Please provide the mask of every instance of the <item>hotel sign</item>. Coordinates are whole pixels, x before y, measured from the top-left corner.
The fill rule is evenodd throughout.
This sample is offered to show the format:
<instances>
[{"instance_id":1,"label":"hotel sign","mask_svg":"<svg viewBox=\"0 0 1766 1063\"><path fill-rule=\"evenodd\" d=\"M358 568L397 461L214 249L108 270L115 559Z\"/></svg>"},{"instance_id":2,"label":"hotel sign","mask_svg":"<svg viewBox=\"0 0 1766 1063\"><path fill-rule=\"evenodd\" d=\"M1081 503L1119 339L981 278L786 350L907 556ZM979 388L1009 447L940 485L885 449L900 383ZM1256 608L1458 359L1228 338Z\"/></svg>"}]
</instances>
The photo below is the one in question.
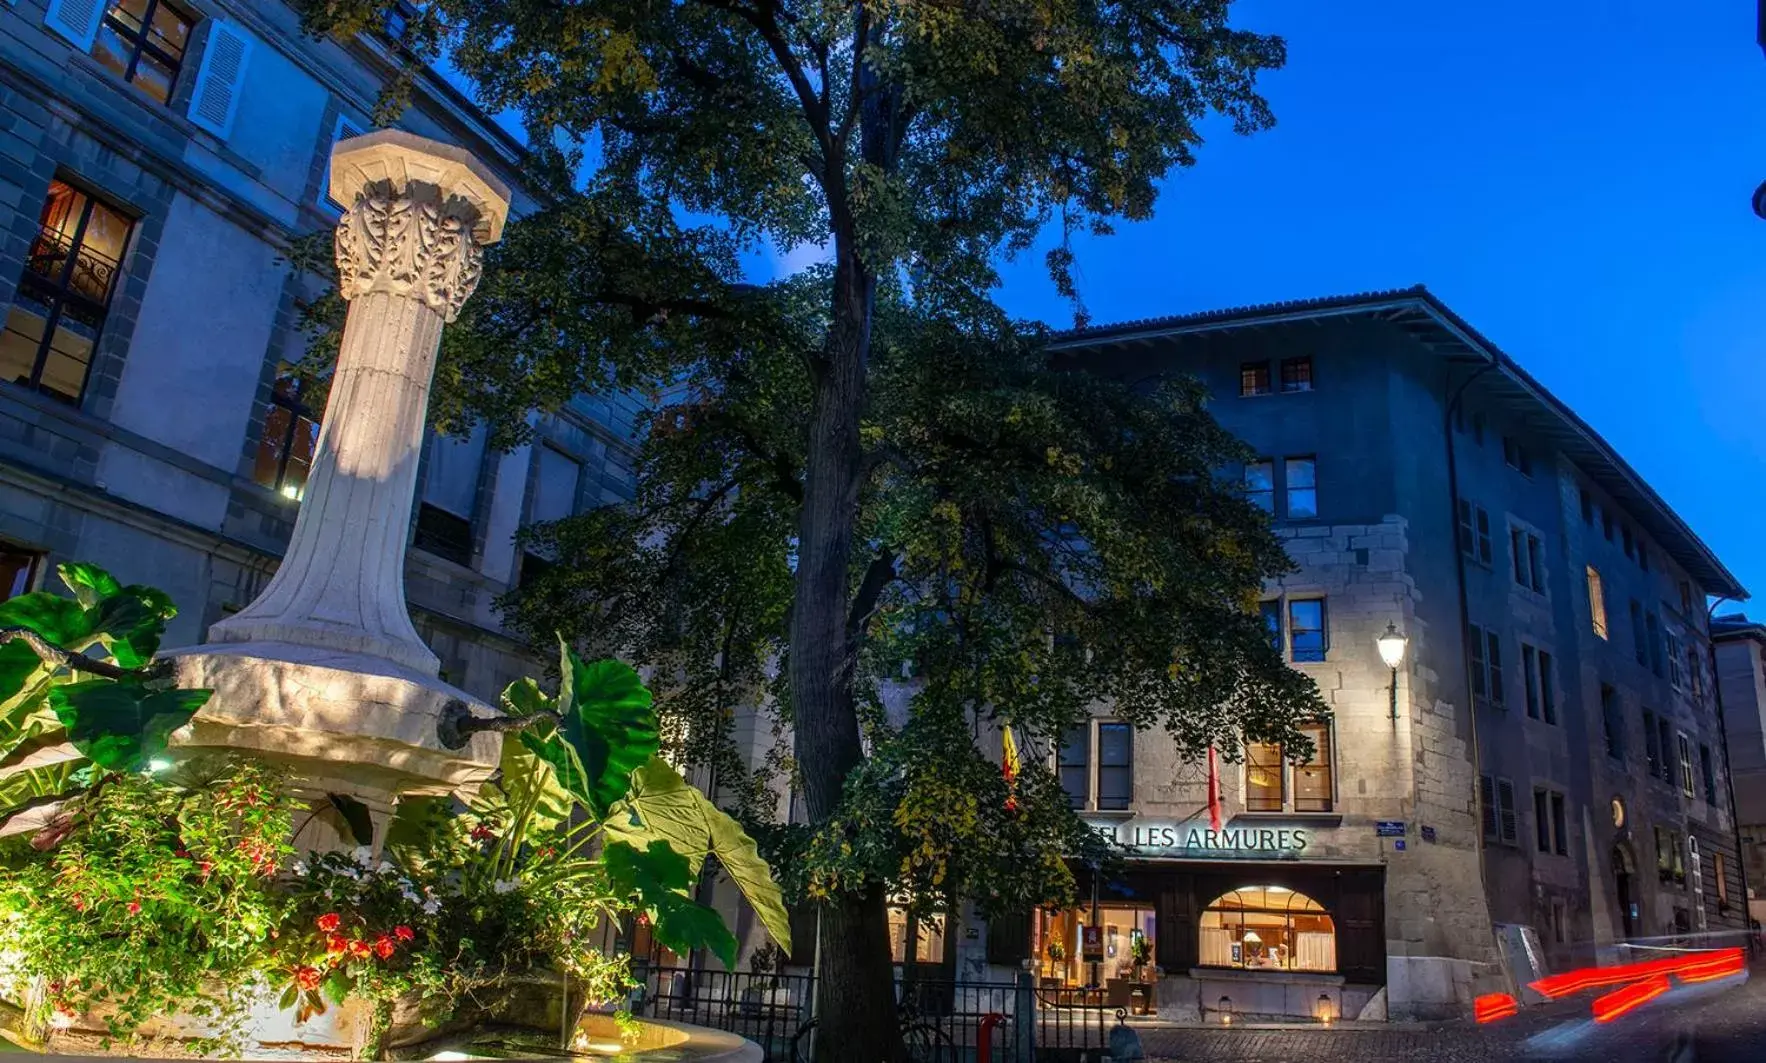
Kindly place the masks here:
<instances>
[{"instance_id":1,"label":"hotel sign","mask_svg":"<svg viewBox=\"0 0 1766 1063\"><path fill-rule=\"evenodd\" d=\"M1135 818L1125 821L1088 818L1087 823L1107 840L1137 850L1140 854L1172 858L1215 859L1296 859L1310 846L1312 832L1310 828L1288 826L1226 825L1219 831L1213 830L1207 821L1178 821Z\"/></svg>"}]
</instances>

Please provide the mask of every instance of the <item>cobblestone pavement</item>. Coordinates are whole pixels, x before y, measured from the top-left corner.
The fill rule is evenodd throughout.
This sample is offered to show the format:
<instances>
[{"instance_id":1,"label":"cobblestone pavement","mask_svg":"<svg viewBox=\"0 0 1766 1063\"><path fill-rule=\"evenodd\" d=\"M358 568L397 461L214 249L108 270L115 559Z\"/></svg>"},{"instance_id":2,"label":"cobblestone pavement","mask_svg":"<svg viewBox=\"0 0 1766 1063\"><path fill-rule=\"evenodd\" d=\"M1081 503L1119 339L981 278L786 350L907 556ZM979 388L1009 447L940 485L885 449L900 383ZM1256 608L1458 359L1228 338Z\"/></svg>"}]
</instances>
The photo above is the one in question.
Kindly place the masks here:
<instances>
[{"instance_id":1,"label":"cobblestone pavement","mask_svg":"<svg viewBox=\"0 0 1766 1063\"><path fill-rule=\"evenodd\" d=\"M1464 1023L1327 1030L1299 1029L1144 1028L1139 1031L1147 1057L1161 1063L1542 1063L1766 1063L1766 972L1757 967L1751 979L1680 988L1612 1023L1598 1026L1589 1019L1589 994L1485 1026Z\"/></svg>"}]
</instances>

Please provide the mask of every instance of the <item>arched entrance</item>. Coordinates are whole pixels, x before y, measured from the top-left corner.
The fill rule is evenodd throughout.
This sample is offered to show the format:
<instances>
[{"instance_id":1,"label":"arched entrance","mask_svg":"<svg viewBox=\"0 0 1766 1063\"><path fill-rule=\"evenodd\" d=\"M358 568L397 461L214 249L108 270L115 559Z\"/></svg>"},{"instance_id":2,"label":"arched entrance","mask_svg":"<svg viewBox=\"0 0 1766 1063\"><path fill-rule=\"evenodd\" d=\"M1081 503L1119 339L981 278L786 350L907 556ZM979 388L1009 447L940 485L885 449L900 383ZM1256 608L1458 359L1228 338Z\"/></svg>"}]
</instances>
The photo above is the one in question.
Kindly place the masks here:
<instances>
[{"instance_id":1,"label":"arched entrance","mask_svg":"<svg viewBox=\"0 0 1766 1063\"><path fill-rule=\"evenodd\" d=\"M1611 859L1617 900L1620 913L1622 936L1627 939L1635 937L1639 933L1638 922L1638 909L1635 891L1635 864L1624 844L1617 844L1612 848Z\"/></svg>"}]
</instances>

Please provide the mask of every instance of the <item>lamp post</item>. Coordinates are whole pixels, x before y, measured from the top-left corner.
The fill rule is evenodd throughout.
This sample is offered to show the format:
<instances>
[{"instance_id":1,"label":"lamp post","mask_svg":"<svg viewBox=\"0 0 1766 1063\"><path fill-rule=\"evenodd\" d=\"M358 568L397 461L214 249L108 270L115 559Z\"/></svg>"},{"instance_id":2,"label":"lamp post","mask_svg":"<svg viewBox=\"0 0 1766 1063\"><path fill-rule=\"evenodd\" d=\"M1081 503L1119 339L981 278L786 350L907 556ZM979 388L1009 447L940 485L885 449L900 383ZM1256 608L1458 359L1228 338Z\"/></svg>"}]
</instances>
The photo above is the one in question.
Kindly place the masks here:
<instances>
[{"instance_id":1,"label":"lamp post","mask_svg":"<svg viewBox=\"0 0 1766 1063\"><path fill-rule=\"evenodd\" d=\"M1389 622L1386 631L1375 640L1381 658L1391 671L1390 708L1391 718L1396 722L1398 709L1397 685L1398 681L1398 670L1402 663L1407 649L1407 638L1397 630L1393 622Z\"/></svg>"}]
</instances>

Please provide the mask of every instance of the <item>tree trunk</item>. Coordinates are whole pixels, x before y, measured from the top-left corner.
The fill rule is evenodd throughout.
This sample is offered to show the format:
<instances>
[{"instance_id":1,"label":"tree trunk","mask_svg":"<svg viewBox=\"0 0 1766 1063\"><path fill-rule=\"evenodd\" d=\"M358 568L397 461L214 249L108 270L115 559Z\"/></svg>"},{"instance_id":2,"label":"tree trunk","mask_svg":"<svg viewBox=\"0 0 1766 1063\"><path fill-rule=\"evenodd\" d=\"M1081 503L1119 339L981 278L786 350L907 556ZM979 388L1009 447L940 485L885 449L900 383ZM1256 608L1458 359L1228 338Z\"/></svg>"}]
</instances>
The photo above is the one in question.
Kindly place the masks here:
<instances>
[{"instance_id":1,"label":"tree trunk","mask_svg":"<svg viewBox=\"0 0 1766 1063\"><path fill-rule=\"evenodd\" d=\"M825 823L839 805L845 778L863 759L854 699L855 650L847 632L853 533L863 472L859 422L864 403L874 279L849 249L837 256L832 324L816 375L806 462L789 658L795 750L812 823ZM823 910L816 1055L819 1062L862 1059L867 1063L897 1063L906 1057L896 1017L883 885L874 884L861 895L841 896Z\"/></svg>"}]
</instances>

